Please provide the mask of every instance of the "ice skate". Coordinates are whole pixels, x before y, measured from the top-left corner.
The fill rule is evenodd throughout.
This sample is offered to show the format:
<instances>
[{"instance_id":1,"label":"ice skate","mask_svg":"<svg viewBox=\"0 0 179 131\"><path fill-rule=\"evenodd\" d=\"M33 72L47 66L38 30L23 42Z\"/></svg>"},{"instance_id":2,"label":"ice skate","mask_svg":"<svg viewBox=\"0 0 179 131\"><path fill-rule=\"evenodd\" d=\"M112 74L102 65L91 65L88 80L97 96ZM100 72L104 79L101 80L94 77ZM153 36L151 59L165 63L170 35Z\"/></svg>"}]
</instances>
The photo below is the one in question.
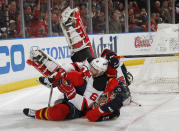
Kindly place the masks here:
<instances>
[{"instance_id":1,"label":"ice skate","mask_svg":"<svg viewBox=\"0 0 179 131\"><path fill-rule=\"evenodd\" d=\"M30 117L35 118L35 113L36 111L29 108L25 108L24 110L23 108L23 112L26 116Z\"/></svg>"}]
</instances>

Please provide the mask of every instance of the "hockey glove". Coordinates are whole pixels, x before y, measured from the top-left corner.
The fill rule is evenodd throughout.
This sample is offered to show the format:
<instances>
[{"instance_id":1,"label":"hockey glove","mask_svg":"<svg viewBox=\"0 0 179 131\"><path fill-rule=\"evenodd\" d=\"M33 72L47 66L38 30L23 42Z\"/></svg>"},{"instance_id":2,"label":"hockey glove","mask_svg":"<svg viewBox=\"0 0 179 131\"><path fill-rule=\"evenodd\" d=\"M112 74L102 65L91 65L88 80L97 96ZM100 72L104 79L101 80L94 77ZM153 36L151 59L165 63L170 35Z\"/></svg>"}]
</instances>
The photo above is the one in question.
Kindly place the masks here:
<instances>
[{"instance_id":1,"label":"hockey glove","mask_svg":"<svg viewBox=\"0 0 179 131\"><path fill-rule=\"evenodd\" d=\"M109 65L113 68L118 68L119 66L119 60L117 58L113 57L108 60L109 61Z\"/></svg>"},{"instance_id":2,"label":"hockey glove","mask_svg":"<svg viewBox=\"0 0 179 131\"><path fill-rule=\"evenodd\" d=\"M112 113L107 113L103 112L100 108L96 108L92 110L89 110L86 115L87 119L92 122L94 122L98 121L100 117L105 116L110 114Z\"/></svg>"},{"instance_id":3,"label":"hockey glove","mask_svg":"<svg viewBox=\"0 0 179 131\"><path fill-rule=\"evenodd\" d=\"M118 68L119 64L119 59L117 55L115 55L117 54L111 51L110 51L106 53L106 58L109 62L109 65L113 68Z\"/></svg>"},{"instance_id":4,"label":"hockey glove","mask_svg":"<svg viewBox=\"0 0 179 131\"><path fill-rule=\"evenodd\" d=\"M53 86L58 86L59 85L59 81L65 74L66 73L64 69L62 68L58 68L60 69L56 69L58 70L49 77L53 78L50 80L54 82L52 82Z\"/></svg>"},{"instance_id":5,"label":"hockey glove","mask_svg":"<svg viewBox=\"0 0 179 131\"><path fill-rule=\"evenodd\" d=\"M89 121L94 122L98 120L103 113L104 112L99 109L101 108L95 108L97 109L89 110L86 115L86 116Z\"/></svg>"},{"instance_id":6,"label":"hockey glove","mask_svg":"<svg viewBox=\"0 0 179 131\"><path fill-rule=\"evenodd\" d=\"M63 93L66 95L69 100L74 98L76 94L76 90L72 85L68 83L69 82L63 79L61 79L62 83L60 84L58 89ZM66 81L66 85L65 83Z\"/></svg>"},{"instance_id":7,"label":"hockey glove","mask_svg":"<svg viewBox=\"0 0 179 131\"><path fill-rule=\"evenodd\" d=\"M50 88L50 87L54 87L52 88L57 87L53 85L54 78L53 80L53 78L49 78L41 76L42 77L39 77L38 81L43 85Z\"/></svg>"}]
</instances>

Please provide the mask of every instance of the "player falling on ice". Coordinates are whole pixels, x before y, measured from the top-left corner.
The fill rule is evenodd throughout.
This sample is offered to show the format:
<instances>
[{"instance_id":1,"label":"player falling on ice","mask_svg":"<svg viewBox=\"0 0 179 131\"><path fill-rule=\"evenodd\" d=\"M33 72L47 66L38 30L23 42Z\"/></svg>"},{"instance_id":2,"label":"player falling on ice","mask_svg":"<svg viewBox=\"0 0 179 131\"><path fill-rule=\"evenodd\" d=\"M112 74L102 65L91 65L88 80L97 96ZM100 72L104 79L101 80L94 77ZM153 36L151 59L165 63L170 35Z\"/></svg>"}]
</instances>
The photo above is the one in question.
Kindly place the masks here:
<instances>
[{"instance_id":1,"label":"player falling on ice","mask_svg":"<svg viewBox=\"0 0 179 131\"><path fill-rule=\"evenodd\" d=\"M85 116L91 121L99 121L112 119L117 118L120 114L120 109L123 105L123 102L128 98L130 94L123 82L122 83L119 79L108 77L106 73L105 73L107 69L108 63L106 59L100 57L93 60L88 65L88 62L76 63L77 70L82 70L80 71L76 71L73 65L69 65L63 69L62 68L58 69L64 71L59 72L53 77L52 84L53 86L58 88L61 92L65 94L66 98L62 103L54 105L55 106L43 108L38 110L34 110L27 108L23 109L24 114L30 117L33 117L37 119L48 120L53 120L57 121L69 119L79 118ZM68 69L71 72L67 72ZM89 70L85 68L89 68Z\"/></svg>"},{"instance_id":2,"label":"player falling on ice","mask_svg":"<svg viewBox=\"0 0 179 131\"><path fill-rule=\"evenodd\" d=\"M37 68L45 76L50 76L47 83L48 84L50 83L52 86L57 87L63 93L64 93L67 99L64 99L63 103L57 104L53 107L49 107L38 110L24 109L24 114L28 116L34 117L38 119L59 120L78 118L86 115L90 121L97 121L106 120L118 117L120 113L120 109L123 104L124 100L130 97L130 93L127 87L116 77L109 77L105 72L107 68L106 64L102 71L98 66L99 65L103 66L105 59L99 58L92 60L90 63L91 66L86 66L87 68L79 68L81 64L73 63L71 67L78 71L71 71L70 66L67 66L66 70L58 66L51 61L47 61L47 58L42 55L38 51L34 51L34 55L36 55L33 60L35 60L27 62ZM73 10L67 8L64 17L62 13L63 19L62 21L65 28L66 36L69 45L70 44L73 55L72 60L75 61L81 61L87 58L91 59L91 53L89 52L91 48L88 36L84 33L84 29L81 24L77 25L80 21L78 11L77 9ZM69 15L71 20L74 15L77 27L74 28L74 23L69 23L72 22L68 19ZM95 70L99 73L93 74L91 70ZM78 54L87 54L86 56L82 55L75 55ZM78 58L77 56L83 56ZM84 66L84 63L80 63Z\"/></svg>"}]
</instances>

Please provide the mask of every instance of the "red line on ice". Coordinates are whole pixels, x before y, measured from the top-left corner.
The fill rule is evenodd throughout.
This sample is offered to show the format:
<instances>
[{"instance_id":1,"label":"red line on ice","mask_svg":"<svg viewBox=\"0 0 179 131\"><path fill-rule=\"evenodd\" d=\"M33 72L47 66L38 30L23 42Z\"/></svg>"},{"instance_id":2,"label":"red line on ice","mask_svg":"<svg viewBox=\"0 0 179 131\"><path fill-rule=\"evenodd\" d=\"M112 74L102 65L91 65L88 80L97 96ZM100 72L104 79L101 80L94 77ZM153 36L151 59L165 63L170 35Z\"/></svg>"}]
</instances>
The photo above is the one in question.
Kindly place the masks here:
<instances>
[{"instance_id":1,"label":"red line on ice","mask_svg":"<svg viewBox=\"0 0 179 131\"><path fill-rule=\"evenodd\" d=\"M131 122L122 127L119 128L120 131L126 130L128 127L141 119L147 116L148 115L162 106L166 104L175 98L174 97L173 95L172 97L171 97L167 100L160 104L156 106L149 111L138 117Z\"/></svg>"}]
</instances>

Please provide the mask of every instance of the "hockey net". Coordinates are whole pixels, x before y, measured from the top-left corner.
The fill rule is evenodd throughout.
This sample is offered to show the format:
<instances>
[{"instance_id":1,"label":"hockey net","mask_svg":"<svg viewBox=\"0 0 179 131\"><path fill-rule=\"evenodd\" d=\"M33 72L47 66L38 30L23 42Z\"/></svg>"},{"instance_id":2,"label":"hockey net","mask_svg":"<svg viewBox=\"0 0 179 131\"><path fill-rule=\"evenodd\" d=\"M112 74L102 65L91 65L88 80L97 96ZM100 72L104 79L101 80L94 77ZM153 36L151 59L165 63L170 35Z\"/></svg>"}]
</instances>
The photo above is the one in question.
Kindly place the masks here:
<instances>
[{"instance_id":1,"label":"hockey net","mask_svg":"<svg viewBox=\"0 0 179 131\"><path fill-rule=\"evenodd\" d=\"M178 56L172 55L174 56L166 57L157 57L145 58L145 60L144 65L142 65L134 78L133 87L131 87L133 92L140 93L150 93L154 94L163 93L179 93L179 56ZM179 25L173 24L162 24L158 26L158 31L155 33L151 49L151 54L178 54L179 52L179 32L178 34Z\"/></svg>"}]
</instances>

